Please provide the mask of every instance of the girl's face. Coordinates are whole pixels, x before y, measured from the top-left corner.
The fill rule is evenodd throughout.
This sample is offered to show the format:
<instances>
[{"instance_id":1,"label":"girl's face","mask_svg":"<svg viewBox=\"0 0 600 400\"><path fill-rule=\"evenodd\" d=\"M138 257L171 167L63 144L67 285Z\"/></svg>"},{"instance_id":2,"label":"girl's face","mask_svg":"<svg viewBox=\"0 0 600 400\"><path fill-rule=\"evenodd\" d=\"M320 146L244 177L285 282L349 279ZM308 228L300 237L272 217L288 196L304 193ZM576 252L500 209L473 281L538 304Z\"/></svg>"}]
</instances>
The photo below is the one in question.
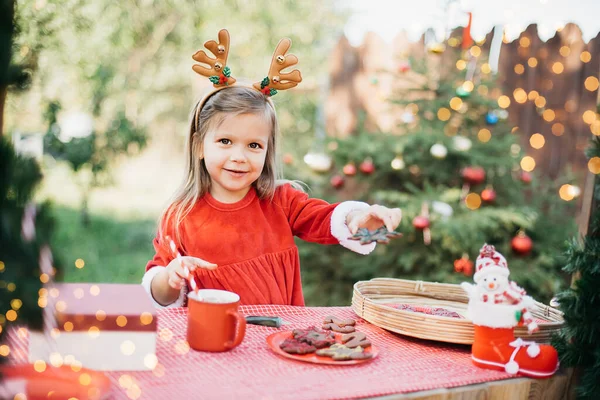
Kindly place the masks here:
<instances>
[{"instance_id":1,"label":"girl's face","mask_svg":"<svg viewBox=\"0 0 600 400\"><path fill-rule=\"evenodd\" d=\"M212 130L206 134L203 143L203 155L206 167L211 178L211 194L215 199L224 203L233 203L242 199L248 192L251 186L260 176L263 170L272 126L262 117L254 114L241 114L226 118L217 129Z\"/></svg>"}]
</instances>

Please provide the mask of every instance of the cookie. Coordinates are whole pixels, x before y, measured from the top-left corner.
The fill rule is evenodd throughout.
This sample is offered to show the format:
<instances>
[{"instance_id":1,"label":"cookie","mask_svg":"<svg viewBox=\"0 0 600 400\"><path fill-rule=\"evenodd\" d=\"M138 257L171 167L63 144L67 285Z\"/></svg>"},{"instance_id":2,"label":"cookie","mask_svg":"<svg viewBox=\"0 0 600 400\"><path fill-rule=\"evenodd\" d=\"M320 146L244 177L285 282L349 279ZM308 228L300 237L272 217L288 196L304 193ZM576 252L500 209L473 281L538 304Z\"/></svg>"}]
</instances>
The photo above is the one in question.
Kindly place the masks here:
<instances>
[{"instance_id":1,"label":"cookie","mask_svg":"<svg viewBox=\"0 0 600 400\"><path fill-rule=\"evenodd\" d=\"M291 354L301 354L299 355L313 353L318 349L316 347L304 342L301 342L295 339L286 339L280 344L280 348L285 352Z\"/></svg>"},{"instance_id":2,"label":"cookie","mask_svg":"<svg viewBox=\"0 0 600 400\"><path fill-rule=\"evenodd\" d=\"M355 326L356 321L352 319L344 319L346 320L339 319L333 316L327 316L323 322L322 329L329 330L336 332L343 333L350 333L355 331L354 324Z\"/></svg>"},{"instance_id":3,"label":"cookie","mask_svg":"<svg viewBox=\"0 0 600 400\"><path fill-rule=\"evenodd\" d=\"M296 329L292 331L293 338L301 342L307 343L317 348L324 348L329 346L335 343L335 336L332 332L328 332L322 331L313 326L306 329Z\"/></svg>"},{"instance_id":4,"label":"cookie","mask_svg":"<svg viewBox=\"0 0 600 400\"><path fill-rule=\"evenodd\" d=\"M401 237L403 235L401 233L394 231L388 231L386 227L382 227L372 231L365 228L358 229L357 233L356 233L347 239L354 240L359 240L361 245L368 244L375 242L384 244L388 244L391 238Z\"/></svg>"},{"instance_id":5,"label":"cookie","mask_svg":"<svg viewBox=\"0 0 600 400\"><path fill-rule=\"evenodd\" d=\"M356 360L373 358L371 353L365 353L360 346L353 349L341 344L335 344L326 349L317 350L316 355L323 356L330 357L335 361Z\"/></svg>"},{"instance_id":6,"label":"cookie","mask_svg":"<svg viewBox=\"0 0 600 400\"><path fill-rule=\"evenodd\" d=\"M359 347L365 348L371 345L371 342L367 338L365 334L361 332L354 332L347 334L343 335L341 339L344 345L349 348L354 348Z\"/></svg>"}]
</instances>

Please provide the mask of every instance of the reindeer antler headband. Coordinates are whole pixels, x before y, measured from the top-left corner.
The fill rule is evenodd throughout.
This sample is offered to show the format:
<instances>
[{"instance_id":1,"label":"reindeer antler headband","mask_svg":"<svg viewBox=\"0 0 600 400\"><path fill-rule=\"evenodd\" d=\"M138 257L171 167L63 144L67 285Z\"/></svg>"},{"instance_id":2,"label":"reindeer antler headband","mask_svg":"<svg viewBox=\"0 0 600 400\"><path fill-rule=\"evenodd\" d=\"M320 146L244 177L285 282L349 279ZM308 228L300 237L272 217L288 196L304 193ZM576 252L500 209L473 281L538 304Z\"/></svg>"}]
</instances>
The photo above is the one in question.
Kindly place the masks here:
<instances>
[{"instance_id":1,"label":"reindeer antler headband","mask_svg":"<svg viewBox=\"0 0 600 400\"><path fill-rule=\"evenodd\" d=\"M229 32L225 29L221 29L218 34L219 43L213 40L207 41L203 46L214 55L214 58L206 54L204 50L199 50L191 57L196 61L209 66L210 68L196 64L192 67L195 72L208 78L213 84L214 89L205 95L198 105L198 110L201 109L207 99L217 91L236 84L236 79L231 76L231 70L227 65L227 61L229 53L230 39ZM292 88L302 81L300 70L294 70L288 73L281 72L282 70L298 63L298 59L294 54L285 55L291 46L291 39L285 38L280 40L276 48L272 58L268 74L261 82L257 82L247 87L252 87L269 97L273 96L280 90L284 90Z\"/></svg>"}]
</instances>

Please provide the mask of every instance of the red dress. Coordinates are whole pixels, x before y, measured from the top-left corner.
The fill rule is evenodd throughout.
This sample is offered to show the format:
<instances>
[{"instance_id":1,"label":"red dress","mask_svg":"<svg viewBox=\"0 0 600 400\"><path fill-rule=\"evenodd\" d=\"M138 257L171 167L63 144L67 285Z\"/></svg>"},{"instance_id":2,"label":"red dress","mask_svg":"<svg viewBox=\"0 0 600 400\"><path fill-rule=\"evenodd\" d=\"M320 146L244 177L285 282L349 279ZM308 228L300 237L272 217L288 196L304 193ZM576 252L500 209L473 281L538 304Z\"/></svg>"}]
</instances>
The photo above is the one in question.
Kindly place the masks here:
<instances>
[{"instance_id":1,"label":"red dress","mask_svg":"<svg viewBox=\"0 0 600 400\"><path fill-rule=\"evenodd\" d=\"M299 256L293 237L297 236L304 240L324 244L338 244L348 237L349 232L345 226L345 216L349 211L369 206L364 203L346 202L340 204L353 203L336 218L343 222L343 227L338 227L336 237L332 233L332 215L338 204L330 204L322 200L311 198L287 184L278 187L272 200L260 200L253 187L242 200L231 204L221 203L208 194L201 198L181 224L181 254L200 258L218 265L215 270L196 269L196 282L199 288L222 289L240 294L241 304L261 304L304 305L301 283ZM156 254L146 267L145 286L149 292L150 281L147 276L156 274L154 268L167 266L173 257L168 244L158 237L153 241ZM371 251L371 249L356 250L363 253ZM357 242L353 242L349 247L356 247Z\"/></svg>"}]
</instances>

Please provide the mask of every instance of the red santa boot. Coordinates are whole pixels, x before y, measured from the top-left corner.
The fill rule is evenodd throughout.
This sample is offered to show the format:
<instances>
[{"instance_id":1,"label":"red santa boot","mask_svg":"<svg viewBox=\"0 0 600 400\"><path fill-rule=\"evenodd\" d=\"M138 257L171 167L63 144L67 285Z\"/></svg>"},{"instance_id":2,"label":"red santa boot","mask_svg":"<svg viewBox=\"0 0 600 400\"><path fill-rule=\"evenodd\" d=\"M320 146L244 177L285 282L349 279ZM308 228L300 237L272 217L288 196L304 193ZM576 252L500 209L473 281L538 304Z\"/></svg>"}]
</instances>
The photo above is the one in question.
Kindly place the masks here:
<instances>
[{"instance_id":1,"label":"red santa boot","mask_svg":"<svg viewBox=\"0 0 600 400\"><path fill-rule=\"evenodd\" d=\"M479 367L506 371L510 374L520 374L537 378L550 377L558 368L558 356L556 351L551 345L539 345L532 341L526 341L514 338L514 327L525 321L531 330L535 330L536 326L527 309L533 305L534 301L515 285L511 285L508 281L509 271L506 259L491 246L484 245L476 261L475 286L465 282L461 285L469 295L468 313L474 325L475 333L472 349L472 361Z\"/></svg>"},{"instance_id":2,"label":"red santa boot","mask_svg":"<svg viewBox=\"0 0 600 400\"><path fill-rule=\"evenodd\" d=\"M475 325L475 338L472 348L472 362L479 367L504 371L510 374L520 374L536 378L551 377L559 367L557 351L550 345L540 345L531 341L525 341L520 338L515 339L513 332L515 328L497 328Z\"/></svg>"}]
</instances>

